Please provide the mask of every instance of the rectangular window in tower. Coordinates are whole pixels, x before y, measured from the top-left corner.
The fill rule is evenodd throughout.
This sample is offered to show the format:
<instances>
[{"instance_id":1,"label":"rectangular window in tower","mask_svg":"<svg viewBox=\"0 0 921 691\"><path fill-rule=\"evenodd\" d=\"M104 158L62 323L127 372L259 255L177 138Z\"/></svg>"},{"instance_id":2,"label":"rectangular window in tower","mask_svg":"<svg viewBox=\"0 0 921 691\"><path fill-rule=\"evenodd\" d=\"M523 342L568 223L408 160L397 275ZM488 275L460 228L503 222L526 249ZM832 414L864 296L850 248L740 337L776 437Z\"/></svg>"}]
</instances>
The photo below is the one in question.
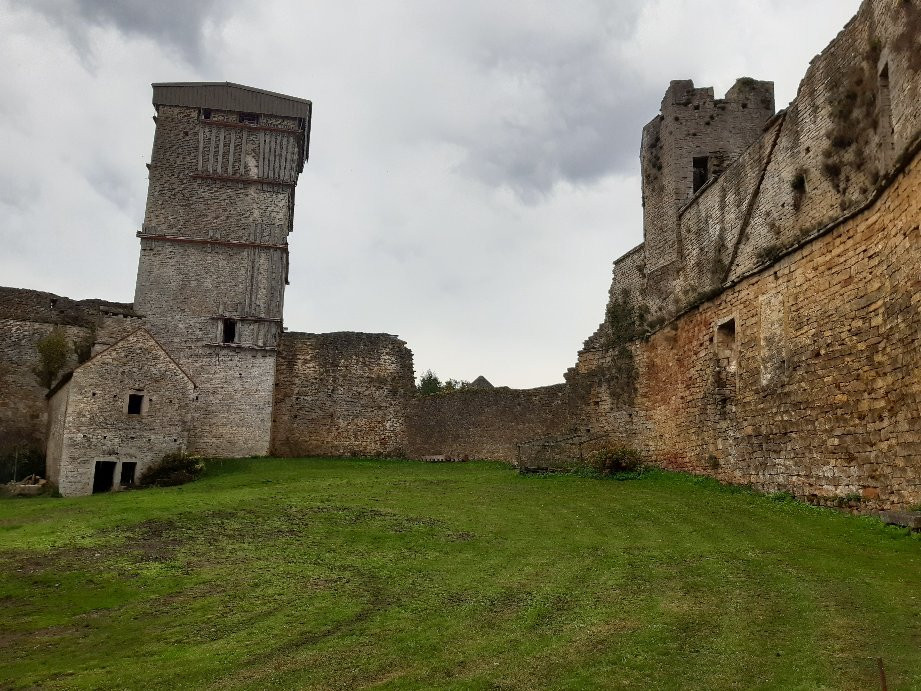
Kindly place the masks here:
<instances>
[{"instance_id":1,"label":"rectangular window in tower","mask_svg":"<svg viewBox=\"0 0 921 691\"><path fill-rule=\"evenodd\" d=\"M259 115L255 113L239 113L239 122L247 124L255 125L259 125Z\"/></svg>"},{"instance_id":2,"label":"rectangular window in tower","mask_svg":"<svg viewBox=\"0 0 921 691\"><path fill-rule=\"evenodd\" d=\"M708 181L710 172L709 169L709 156L693 157L693 192L696 192Z\"/></svg>"},{"instance_id":3,"label":"rectangular window in tower","mask_svg":"<svg viewBox=\"0 0 921 691\"><path fill-rule=\"evenodd\" d=\"M237 332L237 321L233 319L228 318L223 320L223 325L222 342L228 344L236 342Z\"/></svg>"}]
</instances>

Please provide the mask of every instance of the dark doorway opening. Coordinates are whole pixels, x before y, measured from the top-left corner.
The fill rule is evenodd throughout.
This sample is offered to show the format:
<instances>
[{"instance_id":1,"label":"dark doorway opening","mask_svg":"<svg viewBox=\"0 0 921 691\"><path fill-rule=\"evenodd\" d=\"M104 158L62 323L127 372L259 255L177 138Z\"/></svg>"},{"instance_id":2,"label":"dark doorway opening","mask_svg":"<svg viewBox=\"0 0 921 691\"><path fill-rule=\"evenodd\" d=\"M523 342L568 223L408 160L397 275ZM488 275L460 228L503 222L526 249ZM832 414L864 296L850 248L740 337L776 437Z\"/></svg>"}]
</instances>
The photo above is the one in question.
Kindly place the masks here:
<instances>
[{"instance_id":1,"label":"dark doorway opening","mask_svg":"<svg viewBox=\"0 0 921 691\"><path fill-rule=\"evenodd\" d=\"M93 482L93 494L111 491L113 486L116 462L110 461L96 461Z\"/></svg>"},{"instance_id":2,"label":"dark doorway opening","mask_svg":"<svg viewBox=\"0 0 921 691\"><path fill-rule=\"evenodd\" d=\"M128 414L133 415L139 415L142 413L144 394L139 394L131 393L128 398Z\"/></svg>"},{"instance_id":3,"label":"dark doorway opening","mask_svg":"<svg viewBox=\"0 0 921 691\"><path fill-rule=\"evenodd\" d=\"M120 478L120 487L130 487L135 484L136 462L122 462Z\"/></svg>"},{"instance_id":4,"label":"dark doorway opening","mask_svg":"<svg viewBox=\"0 0 921 691\"><path fill-rule=\"evenodd\" d=\"M693 157L693 192L696 192L706 183L709 178L709 157L706 156L702 157Z\"/></svg>"},{"instance_id":5,"label":"dark doorway opening","mask_svg":"<svg viewBox=\"0 0 921 691\"><path fill-rule=\"evenodd\" d=\"M223 319L223 337L222 339L223 343L235 343L236 339L236 328L237 324L235 319Z\"/></svg>"}]
</instances>

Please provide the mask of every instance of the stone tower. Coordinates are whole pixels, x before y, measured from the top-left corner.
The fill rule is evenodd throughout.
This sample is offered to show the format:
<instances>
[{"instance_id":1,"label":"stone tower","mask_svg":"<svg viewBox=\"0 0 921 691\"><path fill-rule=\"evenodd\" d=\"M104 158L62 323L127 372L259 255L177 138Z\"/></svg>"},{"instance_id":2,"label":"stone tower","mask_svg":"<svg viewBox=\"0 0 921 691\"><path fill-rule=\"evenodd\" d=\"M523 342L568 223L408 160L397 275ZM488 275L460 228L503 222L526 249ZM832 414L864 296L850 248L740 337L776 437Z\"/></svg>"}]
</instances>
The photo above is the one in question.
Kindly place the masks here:
<instances>
[{"instance_id":1,"label":"stone tower","mask_svg":"<svg viewBox=\"0 0 921 691\"><path fill-rule=\"evenodd\" d=\"M774 115L773 82L740 78L722 99L714 99L713 87L695 88L692 80L672 81L661 103L661 111L643 130L641 149L642 186L644 210L645 271L649 274L669 270L683 259L678 230L678 214L680 209L703 187L759 138L767 121Z\"/></svg>"},{"instance_id":2,"label":"stone tower","mask_svg":"<svg viewBox=\"0 0 921 691\"><path fill-rule=\"evenodd\" d=\"M312 105L309 101L231 83L161 83L153 85L156 129L150 166L149 185L144 224L138 235L141 244L134 307L146 319L147 327L197 385L188 450L194 453L230 456L264 455L269 452L276 353L282 329L282 312L288 265L287 236L292 229L295 187L308 153Z\"/></svg>"}]
</instances>

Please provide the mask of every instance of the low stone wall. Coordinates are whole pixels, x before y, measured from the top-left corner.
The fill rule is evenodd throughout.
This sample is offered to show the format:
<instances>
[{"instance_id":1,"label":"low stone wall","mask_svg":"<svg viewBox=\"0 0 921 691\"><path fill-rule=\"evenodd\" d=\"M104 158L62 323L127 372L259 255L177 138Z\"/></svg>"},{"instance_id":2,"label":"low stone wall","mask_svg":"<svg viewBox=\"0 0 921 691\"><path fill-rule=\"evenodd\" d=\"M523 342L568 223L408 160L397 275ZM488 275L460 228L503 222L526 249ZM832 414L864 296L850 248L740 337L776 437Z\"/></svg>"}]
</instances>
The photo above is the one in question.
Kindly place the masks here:
<instances>
[{"instance_id":1,"label":"low stone wall","mask_svg":"<svg viewBox=\"0 0 921 691\"><path fill-rule=\"evenodd\" d=\"M407 442L406 409L414 390L412 355L403 341L392 335L342 332L325 334L284 333L277 356L275 397L272 434L272 454L284 456L328 455L335 456L403 456Z\"/></svg>"},{"instance_id":2,"label":"low stone wall","mask_svg":"<svg viewBox=\"0 0 921 691\"><path fill-rule=\"evenodd\" d=\"M532 389L518 390L503 387L485 390L467 390L414 398L409 408L408 431L408 455L413 458L440 455L455 459L491 459L516 462L519 444L550 435L564 435L573 431L578 425L568 388L563 384Z\"/></svg>"}]
</instances>

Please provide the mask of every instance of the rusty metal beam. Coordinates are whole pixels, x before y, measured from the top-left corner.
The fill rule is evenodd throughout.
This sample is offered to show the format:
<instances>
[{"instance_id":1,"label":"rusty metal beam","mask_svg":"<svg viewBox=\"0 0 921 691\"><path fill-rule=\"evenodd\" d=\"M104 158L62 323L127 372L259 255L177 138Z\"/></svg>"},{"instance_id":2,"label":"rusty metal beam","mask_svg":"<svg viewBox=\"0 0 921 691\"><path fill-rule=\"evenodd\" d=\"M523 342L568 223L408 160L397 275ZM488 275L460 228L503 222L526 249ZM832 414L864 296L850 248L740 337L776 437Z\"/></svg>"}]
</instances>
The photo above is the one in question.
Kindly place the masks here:
<instances>
[{"instance_id":1,"label":"rusty metal beam","mask_svg":"<svg viewBox=\"0 0 921 691\"><path fill-rule=\"evenodd\" d=\"M209 179L213 180L237 182L252 184L269 184L295 187L296 182L291 182L266 178L254 178L238 176L233 176L203 173L192 173L190 177L201 179Z\"/></svg>"},{"instance_id":2,"label":"rusty metal beam","mask_svg":"<svg viewBox=\"0 0 921 691\"><path fill-rule=\"evenodd\" d=\"M288 244L259 243L259 242L226 240L203 238L196 238L146 233L138 231L135 236L142 239L153 239L171 242L216 245L245 248L255 248L278 249L288 252Z\"/></svg>"}]
</instances>

